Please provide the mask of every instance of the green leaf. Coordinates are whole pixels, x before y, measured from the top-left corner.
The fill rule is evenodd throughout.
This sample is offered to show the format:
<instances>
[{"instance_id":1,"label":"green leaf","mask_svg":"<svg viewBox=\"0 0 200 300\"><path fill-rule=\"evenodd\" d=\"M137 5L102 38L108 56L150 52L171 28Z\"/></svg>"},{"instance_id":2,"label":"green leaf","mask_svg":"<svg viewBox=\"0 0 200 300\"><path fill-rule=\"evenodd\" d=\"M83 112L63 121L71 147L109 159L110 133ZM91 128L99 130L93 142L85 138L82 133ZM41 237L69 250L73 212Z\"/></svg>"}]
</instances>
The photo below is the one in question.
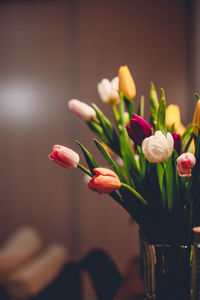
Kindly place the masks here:
<instances>
[{"instance_id":1,"label":"green leaf","mask_svg":"<svg viewBox=\"0 0 200 300\"><path fill-rule=\"evenodd\" d=\"M165 170L165 178L166 190L168 206L168 210L171 212L174 205L175 205L176 201L178 202L177 196L178 198L177 188L178 180L176 166L176 161L177 155L175 151L174 151L170 158L168 159Z\"/></svg>"},{"instance_id":2,"label":"green leaf","mask_svg":"<svg viewBox=\"0 0 200 300\"><path fill-rule=\"evenodd\" d=\"M174 123L169 127L168 126L167 131L171 133L173 133L175 130L175 124Z\"/></svg>"},{"instance_id":3,"label":"green leaf","mask_svg":"<svg viewBox=\"0 0 200 300\"><path fill-rule=\"evenodd\" d=\"M142 95L140 99L140 103L137 114L141 117L144 118L144 107L145 99L143 95Z\"/></svg>"},{"instance_id":4,"label":"green leaf","mask_svg":"<svg viewBox=\"0 0 200 300\"><path fill-rule=\"evenodd\" d=\"M151 83L150 90L150 108L152 124L155 129L157 122L158 111L159 107L159 103L157 93L154 85L152 81Z\"/></svg>"},{"instance_id":5,"label":"green leaf","mask_svg":"<svg viewBox=\"0 0 200 300\"><path fill-rule=\"evenodd\" d=\"M146 159L140 146L138 146L137 149L139 155L139 159L140 171L143 179L144 177L145 179L146 169Z\"/></svg>"},{"instance_id":6,"label":"green leaf","mask_svg":"<svg viewBox=\"0 0 200 300\"><path fill-rule=\"evenodd\" d=\"M94 141L97 147L105 158L111 167L115 172L118 176L121 182L126 183L127 183L127 181L119 167L116 163L112 158L105 148L103 146L98 140L94 139Z\"/></svg>"},{"instance_id":7,"label":"green leaf","mask_svg":"<svg viewBox=\"0 0 200 300\"><path fill-rule=\"evenodd\" d=\"M121 188L121 190L125 190L131 193L133 197L136 197L143 205L147 205L147 201L134 189L128 185L124 183L122 183L121 186L120 190Z\"/></svg>"},{"instance_id":8,"label":"green leaf","mask_svg":"<svg viewBox=\"0 0 200 300\"><path fill-rule=\"evenodd\" d=\"M195 95L197 102L200 98L199 94L195 93L194 95Z\"/></svg>"},{"instance_id":9,"label":"green leaf","mask_svg":"<svg viewBox=\"0 0 200 300\"><path fill-rule=\"evenodd\" d=\"M167 132L167 130L165 120L166 107L166 103L165 94L163 89L161 89L161 99L158 111L157 122L157 130L161 130L165 135Z\"/></svg>"},{"instance_id":10,"label":"green leaf","mask_svg":"<svg viewBox=\"0 0 200 300\"><path fill-rule=\"evenodd\" d=\"M86 123L91 130L106 144L110 143L109 142L109 141L104 132L102 127L94 121L91 121Z\"/></svg>"},{"instance_id":11,"label":"green leaf","mask_svg":"<svg viewBox=\"0 0 200 300\"><path fill-rule=\"evenodd\" d=\"M157 169L158 182L159 182L160 189L162 192L163 182L164 170L162 164L161 163L157 163L156 165Z\"/></svg>"},{"instance_id":12,"label":"green leaf","mask_svg":"<svg viewBox=\"0 0 200 300\"><path fill-rule=\"evenodd\" d=\"M123 96L123 98L125 102L129 115L129 118L132 118L132 115L134 111L134 101L133 100L128 98L121 93Z\"/></svg>"},{"instance_id":13,"label":"green leaf","mask_svg":"<svg viewBox=\"0 0 200 300\"><path fill-rule=\"evenodd\" d=\"M181 140L183 152L187 152L184 150L186 149L186 145L190 146L188 144L190 140L193 135L193 127L191 124L185 131L183 135L181 136Z\"/></svg>"},{"instance_id":14,"label":"green leaf","mask_svg":"<svg viewBox=\"0 0 200 300\"><path fill-rule=\"evenodd\" d=\"M198 185L200 182L200 166L199 168L200 164L200 128L199 126L195 124L195 126L196 126L198 130L198 134L195 145L195 151L196 163L193 169L192 170L193 185L193 189L195 189L199 190Z\"/></svg>"},{"instance_id":15,"label":"green leaf","mask_svg":"<svg viewBox=\"0 0 200 300\"><path fill-rule=\"evenodd\" d=\"M121 150L121 154L124 162L124 167L126 171L131 186L134 186L136 183L136 188L140 188L138 187L141 186L141 175L138 169L135 159L132 146L131 146L129 137L128 136L125 126L124 115L124 105L123 94L119 92L121 99L119 110L120 122L118 126L119 131L120 133L119 137Z\"/></svg>"},{"instance_id":16,"label":"green leaf","mask_svg":"<svg viewBox=\"0 0 200 300\"><path fill-rule=\"evenodd\" d=\"M85 158L88 165L88 167L92 174L95 175L94 171L92 170L95 168L99 167L98 163L97 162L88 150L78 141L76 141L76 142L80 147L83 153Z\"/></svg>"},{"instance_id":17,"label":"green leaf","mask_svg":"<svg viewBox=\"0 0 200 300\"><path fill-rule=\"evenodd\" d=\"M109 120L98 107L94 104L92 104L92 106L94 109L96 113L97 117L100 122L100 124L105 135L108 141L106 144L115 152L119 155L121 154L120 151L119 139L117 134L113 126Z\"/></svg>"}]
</instances>

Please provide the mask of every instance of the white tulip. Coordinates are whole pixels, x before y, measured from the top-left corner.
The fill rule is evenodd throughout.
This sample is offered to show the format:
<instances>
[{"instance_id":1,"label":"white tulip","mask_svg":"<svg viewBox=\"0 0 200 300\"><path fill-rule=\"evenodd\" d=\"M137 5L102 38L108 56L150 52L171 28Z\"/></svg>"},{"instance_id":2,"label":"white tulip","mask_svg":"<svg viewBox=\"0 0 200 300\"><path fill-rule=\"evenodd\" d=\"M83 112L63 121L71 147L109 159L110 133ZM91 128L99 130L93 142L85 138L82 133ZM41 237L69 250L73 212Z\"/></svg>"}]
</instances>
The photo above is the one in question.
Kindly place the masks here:
<instances>
[{"instance_id":1,"label":"white tulip","mask_svg":"<svg viewBox=\"0 0 200 300\"><path fill-rule=\"evenodd\" d=\"M102 101L106 103L119 103L120 100L118 92L119 86L119 79L117 76L110 81L107 79L103 78L99 84L98 82L97 89L97 90Z\"/></svg>"},{"instance_id":2,"label":"white tulip","mask_svg":"<svg viewBox=\"0 0 200 300\"><path fill-rule=\"evenodd\" d=\"M168 159L171 155L173 151L174 145L174 140L170 132L167 133L167 138L161 131L157 131L154 133L156 134L151 136L144 139L142 143L142 150L147 160L152 163L157 163L162 162Z\"/></svg>"},{"instance_id":3,"label":"white tulip","mask_svg":"<svg viewBox=\"0 0 200 300\"><path fill-rule=\"evenodd\" d=\"M90 106L85 103L80 101L76 99L73 99L69 101L68 104L69 109L77 115L83 120L87 122L91 121L92 119L96 117L96 113L94 109Z\"/></svg>"}]
</instances>

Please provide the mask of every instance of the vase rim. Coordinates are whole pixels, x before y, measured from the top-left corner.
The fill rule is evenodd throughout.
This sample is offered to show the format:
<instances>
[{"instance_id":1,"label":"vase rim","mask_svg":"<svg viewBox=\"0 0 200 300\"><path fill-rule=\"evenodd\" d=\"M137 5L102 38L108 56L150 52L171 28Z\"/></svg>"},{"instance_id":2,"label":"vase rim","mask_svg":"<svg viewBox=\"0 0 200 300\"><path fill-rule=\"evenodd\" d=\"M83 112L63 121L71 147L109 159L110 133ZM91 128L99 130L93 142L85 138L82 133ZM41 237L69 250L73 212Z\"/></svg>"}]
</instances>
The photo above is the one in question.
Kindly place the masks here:
<instances>
[{"instance_id":1,"label":"vase rim","mask_svg":"<svg viewBox=\"0 0 200 300\"><path fill-rule=\"evenodd\" d=\"M141 242L144 244L151 246L161 247L165 247L169 248L172 247L187 248L193 245L192 243L190 244L173 244L165 243L167 244L163 243L156 243L145 241L141 239Z\"/></svg>"}]
</instances>

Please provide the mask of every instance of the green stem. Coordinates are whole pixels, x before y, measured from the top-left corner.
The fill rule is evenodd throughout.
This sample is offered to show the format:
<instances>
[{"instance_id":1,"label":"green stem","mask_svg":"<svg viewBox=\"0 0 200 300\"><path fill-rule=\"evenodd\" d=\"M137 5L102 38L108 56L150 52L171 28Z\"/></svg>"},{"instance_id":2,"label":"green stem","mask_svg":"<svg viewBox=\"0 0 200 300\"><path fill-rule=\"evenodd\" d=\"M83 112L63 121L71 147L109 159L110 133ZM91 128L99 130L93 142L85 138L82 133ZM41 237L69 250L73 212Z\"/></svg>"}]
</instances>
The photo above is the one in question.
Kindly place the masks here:
<instances>
[{"instance_id":1,"label":"green stem","mask_svg":"<svg viewBox=\"0 0 200 300\"><path fill-rule=\"evenodd\" d=\"M115 104L112 104L112 109L115 121L116 121L116 124L118 124L120 119L118 111Z\"/></svg>"},{"instance_id":2,"label":"green stem","mask_svg":"<svg viewBox=\"0 0 200 300\"><path fill-rule=\"evenodd\" d=\"M187 152L191 143L193 138L194 138L194 135L192 134L189 139L183 151L183 152Z\"/></svg>"},{"instance_id":3,"label":"green stem","mask_svg":"<svg viewBox=\"0 0 200 300\"><path fill-rule=\"evenodd\" d=\"M90 171L80 164L78 164L78 168L82 170L84 172L91 177L93 177L92 173Z\"/></svg>"},{"instance_id":4,"label":"green stem","mask_svg":"<svg viewBox=\"0 0 200 300\"><path fill-rule=\"evenodd\" d=\"M127 189L135 196L145 205L147 205L148 204L146 200L135 190L133 188L126 184L121 182L121 186L126 188Z\"/></svg>"}]
</instances>

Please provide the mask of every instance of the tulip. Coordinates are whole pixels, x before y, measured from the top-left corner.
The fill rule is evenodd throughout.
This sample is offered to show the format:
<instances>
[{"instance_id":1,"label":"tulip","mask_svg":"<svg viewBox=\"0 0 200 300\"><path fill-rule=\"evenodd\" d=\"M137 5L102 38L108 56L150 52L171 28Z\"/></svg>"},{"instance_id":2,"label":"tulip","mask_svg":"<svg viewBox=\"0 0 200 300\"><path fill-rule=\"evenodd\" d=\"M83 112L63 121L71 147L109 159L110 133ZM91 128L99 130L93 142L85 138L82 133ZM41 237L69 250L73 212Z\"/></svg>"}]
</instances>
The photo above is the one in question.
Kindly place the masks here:
<instances>
[{"instance_id":1,"label":"tulip","mask_svg":"<svg viewBox=\"0 0 200 300\"><path fill-rule=\"evenodd\" d=\"M50 155L49 153L49 159L64 167L69 169L76 168L80 160L79 156L77 153L70 149L66 147L58 145L54 145L53 147L53 151Z\"/></svg>"},{"instance_id":2,"label":"tulip","mask_svg":"<svg viewBox=\"0 0 200 300\"><path fill-rule=\"evenodd\" d=\"M178 154L180 154L181 150L181 137L179 133L178 135L175 131L174 133L173 131L172 136L174 140L174 147Z\"/></svg>"},{"instance_id":3,"label":"tulip","mask_svg":"<svg viewBox=\"0 0 200 300\"><path fill-rule=\"evenodd\" d=\"M100 83L98 83L97 88L97 90L102 101L106 103L111 104L115 103L115 104L119 103L120 100L118 92L119 86L119 79L117 76L110 81L107 79L106 78L102 79Z\"/></svg>"},{"instance_id":4,"label":"tulip","mask_svg":"<svg viewBox=\"0 0 200 300\"><path fill-rule=\"evenodd\" d=\"M133 117L130 121L130 126L127 125L126 128L127 131L129 136L137 145L141 145L143 140L151 135L152 131L154 131L153 127L146 121L142 118L136 114L133 113Z\"/></svg>"},{"instance_id":5,"label":"tulip","mask_svg":"<svg viewBox=\"0 0 200 300\"><path fill-rule=\"evenodd\" d=\"M171 104L166 108L166 123L167 127L171 127L174 123L174 127L176 132L177 133L181 135L185 132L186 128L185 127L181 122L180 110L178 106L179 105L175 105Z\"/></svg>"},{"instance_id":6,"label":"tulip","mask_svg":"<svg viewBox=\"0 0 200 300\"><path fill-rule=\"evenodd\" d=\"M124 112L124 120L125 124L129 124L130 119L129 118L129 113L128 112Z\"/></svg>"},{"instance_id":7,"label":"tulip","mask_svg":"<svg viewBox=\"0 0 200 300\"><path fill-rule=\"evenodd\" d=\"M92 119L96 117L96 113L94 109L90 106L85 103L80 101L76 99L73 99L69 101L68 105L69 109L77 115L83 120L87 122L91 121Z\"/></svg>"},{"instance_id":8,"label":"tulip","mask_svg":"<svg viewBox=\"0 0 200 300\"><path fill-rule=\"evenodd\" d=\"M96 175L89 181L88 185L90 189L99 193L99 194L106 193L110 193L120 188L121 187L121 183L118 176L117 177L116 173L109 169L103 168L96 168L92 170L94 171Z\"/></svg>"},{"instance_id":9,"label":"tulip","mask_svg":"<svg viewBox=\"0 0 200 300\"><path fill-rule=\"evenodd\" d=\"M192 153L188 152L186 153L184 153L179 156L176 161L177 161L177 170L180 177L191 177L191 170L194 166L196 162L196 158L195 157Z\"/></svg>"},{"instance_id":10,"label":"tulip","mask_svg":"<svg viewBox=\"0 0 200 300\"><path fill-rule=\"evenodd\" d=\"M129 70L127 66L121 66L119 69L118 73L119 81L119 89L127 98L131 99L135 97L136 95L136 89L134 81Z\"/></svg>"},{"instance_id":11,"label":"tulip","mask_svg":"<svg viewBox=\"0 0 200 300\"><path fill-rule=\"evenodd\" d=\"M198 135L198 130L196 126L195 125L195 124L199 126L200 128L200 100L197 101L197 102L195 111L192 124L193 124L193 133L194 131L195 135Z\"/></svg>"},{"instance_id":12,"label":"tulip","mask_svg":"<svg viewBox=\"0 0 200 300\"><path fill-rule=\"evenodd\" d=\"M152 163L157 163L162 162L168 159L171 155L173 151L174 143L173 137L172 137L171 133L167 132L167 138L161 131L157 131L154 133L156 134L151 136L144 139L142 143L142 150L147 160Z\"/></svg>"}]
</instances>

